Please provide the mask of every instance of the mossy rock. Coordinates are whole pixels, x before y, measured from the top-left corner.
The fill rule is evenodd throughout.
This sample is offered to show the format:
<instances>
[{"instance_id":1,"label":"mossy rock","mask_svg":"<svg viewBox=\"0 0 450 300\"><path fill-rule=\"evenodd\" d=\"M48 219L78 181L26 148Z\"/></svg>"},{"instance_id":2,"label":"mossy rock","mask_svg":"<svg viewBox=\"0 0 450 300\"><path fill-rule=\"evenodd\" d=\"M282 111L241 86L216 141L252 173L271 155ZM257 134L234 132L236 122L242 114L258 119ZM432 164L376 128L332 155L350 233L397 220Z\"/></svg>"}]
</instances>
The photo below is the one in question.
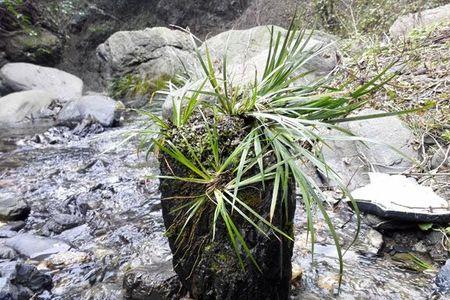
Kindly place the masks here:
<instances>
[{"instance_id":1,"label":"mossy rock","mask_svg":"<svg viewBox=\"0 0 450 300\"><path fill-rule=\"evenodd\" d=\"M5 52L8 60L14 62L26 62L49 66L53 66L60 62L62 54L62 40L52 33L44 29L35 29L37 30L18 33L10 38L6 44Z\"/></svg>"}]
</instances>

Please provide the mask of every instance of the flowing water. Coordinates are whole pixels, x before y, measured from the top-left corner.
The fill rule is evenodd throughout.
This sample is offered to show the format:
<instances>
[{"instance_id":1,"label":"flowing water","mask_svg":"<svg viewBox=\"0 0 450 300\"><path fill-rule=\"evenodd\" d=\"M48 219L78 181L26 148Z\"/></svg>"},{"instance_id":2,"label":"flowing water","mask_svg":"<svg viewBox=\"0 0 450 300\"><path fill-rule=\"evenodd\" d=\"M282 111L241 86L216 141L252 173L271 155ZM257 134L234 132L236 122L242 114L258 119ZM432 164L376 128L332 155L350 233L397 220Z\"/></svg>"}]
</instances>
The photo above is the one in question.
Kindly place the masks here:
<instances>
[{"instance_id":1,"label":"flowing water","mask_svg":"<svg viewBox=\"0 0 450 300\"><path fill-rule=\"evenodd\" d=\"M32 211L22 231L64 239L70 243L76 251L86 254L83 258L57 265L47 262L34 262L42 269L52 274L54 283L51 299L122 299L122 277L125 271L134 267L168 261L172 258L165 237L160 205L157 179L148 176L158 174L158 162L153 156L147 160L137 153L135 138L121 144L127 133L137 129L140 119L132 115L120 127L84 136L75 135L69 128L55 127L40 131L2 132L0 138L0 194L7 194L22 198L30 204ZM338 264L337 255L322 218L318 219L316 226L318 230L314 261L311 260L310 248L306 244L305 217L300 204L296 214L296 241L293 262L300 276L293 293L293 299L426 299L433 291L433 274L421 273L401 269L386 256L368 256L365 238L370 228L363 226L361 240L345 255L345 270L340 295L338 295ZM350 241L355 228L354 215L344 206L331 213L346 242ZM79 216L84 221L76 227L57 233L48 230L48 225L55 214L67 214Z\"/></svg>"}]
</instances>

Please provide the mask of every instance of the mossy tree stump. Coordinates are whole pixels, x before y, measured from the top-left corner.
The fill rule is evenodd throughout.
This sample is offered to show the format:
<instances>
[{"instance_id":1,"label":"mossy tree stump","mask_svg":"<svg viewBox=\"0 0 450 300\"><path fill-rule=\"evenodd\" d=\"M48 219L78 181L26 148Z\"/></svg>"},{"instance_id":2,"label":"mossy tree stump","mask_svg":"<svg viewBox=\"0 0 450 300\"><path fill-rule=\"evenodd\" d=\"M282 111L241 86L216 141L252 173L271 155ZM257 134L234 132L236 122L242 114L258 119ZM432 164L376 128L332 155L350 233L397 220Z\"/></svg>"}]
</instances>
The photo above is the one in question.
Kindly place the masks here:
<instances>
[{"instance_id":1,"label":"mossy tree stump","mask_svg":"<svg viewBox=\"0 0 450 300\"><path fill-rule=\"evenodd\" d=\"M232 246L225 224L220 218L216 224L216 233L213 241L212 228L215 206L212 201L207 201L183 230L190 201L206 193L206 187L200 184L170 179L161 179L160 187L163 216L169 242L173 255L173 266L183 285L194 299L269 299L273 300L289 298L291 274L291 260L293 249L293 242L275 232L260 221L254 220L261 228L265 228L269 234L265 236L235 211L231 216L249 248L260 269L247 257L241 253L245 269L240 264L237 254ZM237 196L260 215L268 220L272 196L273 181L267 181L263 184L259 183L240 190ZM292 236L295 207L295 185L292 180L289 184L287 201L279 200L272 221L273 225ZM240 139L245 130L240 122L227 120L218 124L219 144L225 149ZM161 175L185 177L193 176L188 169L167 155L161 154L159 158ZM192 145L198 145L205 131L200 126L190 123L187 130L195 130L197 134L190 134ZM171 139L176 140L177 131Z\"/></svg>"}]
</instances>

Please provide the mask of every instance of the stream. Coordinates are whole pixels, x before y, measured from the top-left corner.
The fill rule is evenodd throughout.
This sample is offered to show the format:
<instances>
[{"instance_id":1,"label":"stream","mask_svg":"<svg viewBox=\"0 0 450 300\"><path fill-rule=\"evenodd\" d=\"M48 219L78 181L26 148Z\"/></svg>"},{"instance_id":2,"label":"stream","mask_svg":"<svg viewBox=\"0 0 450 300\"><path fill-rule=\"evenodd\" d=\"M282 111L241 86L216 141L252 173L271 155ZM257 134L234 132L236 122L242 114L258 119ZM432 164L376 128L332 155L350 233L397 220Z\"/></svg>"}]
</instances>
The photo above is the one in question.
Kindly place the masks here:
<instances>
[{"instance_id":1,"label":"stream","mask_svg":"<svg viewBox=\"0 0 450 300\"><path fill-rule=\"evenodd\" d=\"M9 131L0 133L0 195L19 197L27 202L32 209L21 232L61 239L71 245L71 249L62 255L54 255L46 258L26 261L52 276L54 286L51 292L36 299L123 299L122 283L124 273L132 268L171 261L171 254L164 233L157 179L150 177L158 174L158 163L155 157L150 156L147 160L136 151L136 140L132 139L122 144L127 134L139 128L141 117L130 114L120 126L112 129L94 128L80 135L65 127L52 127L44 129ZM426 299L432 294L435 271L418 272L408 269L394 261L388 253L379 249L381 245L374 245L370 238L373 230L363 222L359 240L345 255L344 275L339 294L339 265L336 251L323 218L318 214L316 224L317 232L314 261L311 256L311 246L307 244L306 219L300 204L296 212L296 237L293 262L297 278L294 282L292 299ZM328 209L344 244L349 244L356 229L355 216L344 203ZM67 219L63 225L54 220Z\"/></svg>"}]
</instances>

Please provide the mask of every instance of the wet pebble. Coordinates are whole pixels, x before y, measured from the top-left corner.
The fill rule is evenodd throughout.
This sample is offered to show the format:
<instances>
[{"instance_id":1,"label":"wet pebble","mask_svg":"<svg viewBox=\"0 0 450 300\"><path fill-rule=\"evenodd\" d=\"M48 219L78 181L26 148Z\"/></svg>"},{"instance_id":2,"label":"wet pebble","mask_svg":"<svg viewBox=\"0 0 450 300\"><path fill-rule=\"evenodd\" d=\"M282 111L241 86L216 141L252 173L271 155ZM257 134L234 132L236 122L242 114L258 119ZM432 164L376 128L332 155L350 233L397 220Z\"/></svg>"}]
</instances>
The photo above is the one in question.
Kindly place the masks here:
<instances>
[{"instance_id":1,"label":"wet pebble","mask_svg":"<svg viewBox=\"0 0 450 300\"><path fill-rule=\"evenodd\" d=\"M415 252L422 253L427 253L428 251L428 250L424 242L425 241L421 241L417 242L413 247L413 251Z\"/></svg>"},{"instance_id":2,"label":"wet pebble","mask_svg":"<svg viewBox=\"0 0 450 300\"><path fill-rule=\"evenodd\" d=\"M52 279L50 275L46 274L39 270L34 266L18 262L8 262L6 263L0 263L0 272L1 276L0 281L0 299L9 299L13 300L18 299L30 299L34 296L36 296L45 290L51 290L52 286Z\"/></svg>"},{"instance_id":3,"label":"wet pebble","mask_svg":"<svg viewBox=\"0 0 450 300\"><path fill-rule=\"evenodd\" d=\"M0 246L0 259L10 260L15 259L19 256L18 255L17 252L13 249L9 247L5 246Z\"/></svg>"},{"instance_id":4,"label":"wet pebble","mask_svg":"<svg viewBox=\"0 0 450 300\"><path fill-rule=\"evenodd\" d=\"M449 294L450 290L450 260L447 260L445 264L440 270L435 280L436 285L437 287L437 291L442 294Z\"/></svg>"},{"instance_id":5,"label":"wet pebble","mask_svg":"<svg viewBox=\"0 0 450 300\"><path fill-rule=\"evenodd\" d=\"M83 224L83 225L67 230L64 231L56 237L67 242L77 245L92 239L92 235L91 235L89 226L87 224Z\"/></svg>"},{"instance_id":6,"label":"wet pebble","mask_svg":"<svg viewBox=\"0 0 450 300\"><path fill-rule=\"evenodd\" d=\"M443 261L447 259L448 257L448 253L444 246L443 246L446 239L446 238L445 234L439 231L431 231L431 232L427 234L424 240L424 244L427 246L429 255L430 255L433 260L438 261Z\"/></svg>"},{"instance_id":7,"label":"wet pebble","mask_svg":"<svg viewBox=\"0 0 450 300\"><path fill-rule=\"evenodd\" d=\"M68 251L66 252L61 252L51 256L46 260L48 265L52 268L59 268L71 265L84 263L85 262L89 260L89 256L87 253L83 252L72 251Z\"/></svg>"},{"instance_id":8,"label":"wet pebble","mask_svg":"<svg viewBox=\"0 0 450 300\"><path fill-rule=\"evenodd\" d=\"M5 245L12 248L22 255L35 260L40 260L45 258L49 256L60 252L69 250L70 246L64 242L60 240L38 236L30 234L20 234L16 236L7 240Z\"/></svg>"},{"instance_id":9,"label":"wet pebble","mask_svg":"<svg viewBox=\"0 0 450 300\"><path fill-rule=\"evenodd\" d=\"M23 220L27 218L30 212L30 207L21 199L10 196L4 197L0 194L0 208L0 220L6 221L10 221Z\"/></svg>"},{"instance_id":10,"label":"wet pebble","mask_svg":"<svg viewBox=\"0 0 450 300\"><path fill-rule=\"evenodd\" d=\"M79 216L75 215L67 214L54 214L50 219L44 226L43 231L45 235L50 235L50 232L58 234L64 231L78 226L83 223L83 218Z\"/></svg>"},{"instance_id":11,"label":"wet pebble","mask_svg":"<svg viewBox=\"0 0 450 300\"><path fill-rule=\"evenodd\" d=\"M379 252L384 242L383 237L381 233L373 229L370 229L364 239L364 250L361 251L362 253L363 254L371 256L376 256Z\"/></svg>"},{"instance_id":12,"label":"wet pebble","mask_svg":"<svg viewBox=\"0 0 450 300\"><path fill-rule=\"evenodd\" d=\"M73 130L73 134L77 135L81 137L85 137L90 134L96 134L104 132L105 130L103 126L95 121L94 119L90 117L85 117Z\"/></svg>"}]
</instances>

